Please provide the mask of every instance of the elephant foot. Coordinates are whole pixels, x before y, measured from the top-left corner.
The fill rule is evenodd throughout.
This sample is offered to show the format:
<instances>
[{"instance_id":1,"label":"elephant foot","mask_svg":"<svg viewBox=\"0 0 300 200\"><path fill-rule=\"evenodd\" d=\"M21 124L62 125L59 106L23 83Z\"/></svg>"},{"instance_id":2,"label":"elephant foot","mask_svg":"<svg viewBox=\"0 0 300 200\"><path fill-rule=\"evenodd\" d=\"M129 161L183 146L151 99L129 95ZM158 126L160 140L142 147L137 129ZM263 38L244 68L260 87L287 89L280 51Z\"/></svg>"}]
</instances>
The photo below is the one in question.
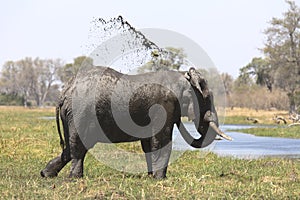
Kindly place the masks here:
<instances>
[{"instance_id":1,"label":"elephant foot","mask_svg":"<svg viewBox=\"0 0 300 200\"><path fill-rule=\"evenodd\" d=\"M83 178L83 174L76 174L70 173L69 178L72 178L70 179L74 178L79 179L79 178Z\"/></svg>"},{"instance_id":2,"label":"elephant foot","mask_svg":"<svg viewBox=\"0 0 300 200\"><path fill-rule=\"evenodd\" d=\"M168 178L166 176L166 172L163 168L162 170L155 171L153 174L153 177L156 179L163 179Z\"/></svg>"},{"instance_id":3,"label":"elephant foot","mask_svg":"<svg viewBox=\"0 0 300 200\"><path fill-rule=\"evenodd\" d=\"M43 169L40 173L41 176L46 178L47 177L51 178L59 176L58 175L58 173L56 172L52 172L54 171L50 172L48 171L44 169L44 171Z\"/></svg>"}]
</instances>

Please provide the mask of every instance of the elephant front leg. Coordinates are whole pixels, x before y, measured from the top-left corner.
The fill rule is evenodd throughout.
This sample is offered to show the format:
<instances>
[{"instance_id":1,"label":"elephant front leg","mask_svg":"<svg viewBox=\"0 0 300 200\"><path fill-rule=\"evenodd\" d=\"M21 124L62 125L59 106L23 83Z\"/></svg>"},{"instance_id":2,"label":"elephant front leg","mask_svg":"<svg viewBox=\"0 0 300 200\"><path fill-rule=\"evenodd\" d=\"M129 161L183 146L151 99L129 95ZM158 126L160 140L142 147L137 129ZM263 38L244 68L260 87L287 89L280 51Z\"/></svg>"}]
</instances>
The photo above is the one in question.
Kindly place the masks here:
<instances>
[{"instance_id":1,"label":"elephant front leg","mask_svg":"<svg viewBox=\"0 0 300 200\"><path fill-rule=\"evenodd\" d=\"M151 147L151 140L149 139L143 139L145 140L141 140L141 143L143 151L144 151L147 164L147 167L148 175L152 175L153 173L152 166L152 162Z\"/></svg>"},{"instance_id":2,"label":"elephant front leg","mask_svg":"<svg viewBox=\"0 0 300 200\"><path fill-rule=\"evenodd\" d=\"M72 162L71 169L69 177L72 178L82 178L83 176L83 170L84 158L79 158L81 159L73 159Z\"/></svg>"},{"instance_id":3,"label":"elephant front leg","mask_svg":"<svg viewBox=\"0 0 300 200\"><path fill-rule=\"evenodd\" d=\"M151 157L152 164L153 176L158 179L165 178L166 178L166 176L168 164L172 149L172 128L167 127L163 132L159 133L151 138L151 150L152 148Z\"/></svg>"},{"instance_id":4,"label":"elephant front leg","mask_svg":"<svg viewBox=\"0 0 300 200\"><path fill-rule=\"evenodd\" d=\"M79 155L75 156L72 160L71 168L69 177L72 178L81 178L83 177L84 163L84 159L87 151L86 150L82 150L84 151Z\"/></svg>"},{"instance_id":5,"label":"elephant front leg","mask_svg":"<svg viewBox=\"0 0 300 200\"><path fill-rule=\"evenodd\" d=\"M69 177L72 178L79 178L83 177L84 159L87 152L87 150L81 141L79 137L75 136L77 137L71 138L70 142L71 152L72 163Z\"/></svg>"}]
</instances>

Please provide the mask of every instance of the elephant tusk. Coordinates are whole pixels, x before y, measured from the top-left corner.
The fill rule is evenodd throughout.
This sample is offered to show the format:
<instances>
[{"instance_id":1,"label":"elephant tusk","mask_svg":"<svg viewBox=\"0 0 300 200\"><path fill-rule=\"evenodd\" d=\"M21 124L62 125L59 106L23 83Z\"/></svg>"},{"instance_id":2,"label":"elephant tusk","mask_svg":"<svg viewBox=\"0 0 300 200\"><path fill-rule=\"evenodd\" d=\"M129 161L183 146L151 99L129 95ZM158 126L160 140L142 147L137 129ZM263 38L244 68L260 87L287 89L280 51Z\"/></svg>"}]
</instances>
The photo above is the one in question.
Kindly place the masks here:
<instances>
[{"instance_id":1,"label":"elephant tusk","mask_svg":"<svg viewBox=\"0 0 300 200\"><path fill-rule=\"evenodd\" d=\"M221 131L214 122L210 122L209 125L218 135L227 140L232 141L233 139L232 138Z\"/></svg>"}]
</instances>

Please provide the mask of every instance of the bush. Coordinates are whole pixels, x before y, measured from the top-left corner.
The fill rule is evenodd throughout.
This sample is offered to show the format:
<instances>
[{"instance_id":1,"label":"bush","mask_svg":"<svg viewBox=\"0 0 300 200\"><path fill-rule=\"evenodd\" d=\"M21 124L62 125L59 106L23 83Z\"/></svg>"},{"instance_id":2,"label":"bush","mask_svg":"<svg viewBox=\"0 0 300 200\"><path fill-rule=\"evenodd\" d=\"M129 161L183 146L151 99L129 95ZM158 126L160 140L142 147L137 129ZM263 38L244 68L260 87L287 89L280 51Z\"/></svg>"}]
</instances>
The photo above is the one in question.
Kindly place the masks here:
<instances>
[{"instance_id":1,"label":"bush","mask_svg":"<svg viewBox=\"0 0 300 200\"><path fill-rule=\"evenodd\" d=\"M13 106L23 106L24 104L24 98L14 94L6 94L2 93L4 94L0 94L0 105Z\"/></svg>"},{"instance_id":2,"label":"bush","mask_svg":"<svg viewBox=\"0 0 300 200\"><path fill-rule=\"evenodd\" d=\"M289 101L288 97L285 92L279 89L275 89L271 92L264 87L254 85L250 87L245 86L241 86L234 89L233 93L228 97L228 102L229 100L228 106L233 107L238 107L256 109L262 109L266 110L273 109L284 110L288 110L289 108Z\"/></svg>"}]
</instances>

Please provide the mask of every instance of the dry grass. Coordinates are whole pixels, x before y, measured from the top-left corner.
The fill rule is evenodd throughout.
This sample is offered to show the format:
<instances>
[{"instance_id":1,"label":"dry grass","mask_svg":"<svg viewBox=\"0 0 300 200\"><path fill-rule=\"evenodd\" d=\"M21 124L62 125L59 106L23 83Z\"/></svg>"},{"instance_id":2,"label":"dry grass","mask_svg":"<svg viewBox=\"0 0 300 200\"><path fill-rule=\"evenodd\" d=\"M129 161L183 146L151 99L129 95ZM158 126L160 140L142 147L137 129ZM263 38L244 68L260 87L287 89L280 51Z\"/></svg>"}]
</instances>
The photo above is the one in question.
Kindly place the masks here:
<instances>
[{"instance_id":1,"label":"dry grass","mask_svg":"<svg viewBox=\"0 0 300 200\"><path fill-rule=\"evenodd\" d=\"M55 112L55 107L31 107L27 108L19 106L0 106L0 110L3 111L15 111L20 112L24 111L25 112L29 111L36 112L44 112L42 113L49 112Z\"/></svg>"},{"instance_id":2,"label":"dry grass","mask_svg":"<svg viewBox=\"0 0 300 200\"><path fill-rule=\"evenodd\" d=\"M234 106L235 107L243 107L257 109L263 109L267 110L271 108L275 108L284 110L288 108L289 104L289 100L287 94L283 91L279 89L275 89L271 92L268 91L266 87L259 86L255 85L256 86L249 87L245 87L235 88L232 94L228 99L228 104L226 104L230 107Z\"/></svg>"},{"instance_id":3,"label":"dry grass","mask_svg":"<svg viewBox=\"0 0 300 200\"><path fill-rule=\"evenodd\" d=\"M258 124L271 124L275 125L275 122L274 117L276 116L280 116L284 117L287 121L288 123L292 123L291 119L290 121L289 119L289 115L288 111L274 110L259 110L244 108L236 108L230 109L232 108L226 108L225 113L225 123L228 124L252 124L253 122L247 120L248 117L253 118L258 120Z\"/></svg>"},{"instance_id":4,"label":"dry grass","mask_svg":"<svg viewBox=\"0 0 300 200\"><path fill-rule=\"evenodd\" d=\"M290 116L289 115L288 111L272 110L258 110L246 108L236 108L230 109L232 108L226 108L226 116L243 116L256 117L260 117L271 118L275 116L276 115L281 115L286 117Z\"/></svg>"}]
</instances>

